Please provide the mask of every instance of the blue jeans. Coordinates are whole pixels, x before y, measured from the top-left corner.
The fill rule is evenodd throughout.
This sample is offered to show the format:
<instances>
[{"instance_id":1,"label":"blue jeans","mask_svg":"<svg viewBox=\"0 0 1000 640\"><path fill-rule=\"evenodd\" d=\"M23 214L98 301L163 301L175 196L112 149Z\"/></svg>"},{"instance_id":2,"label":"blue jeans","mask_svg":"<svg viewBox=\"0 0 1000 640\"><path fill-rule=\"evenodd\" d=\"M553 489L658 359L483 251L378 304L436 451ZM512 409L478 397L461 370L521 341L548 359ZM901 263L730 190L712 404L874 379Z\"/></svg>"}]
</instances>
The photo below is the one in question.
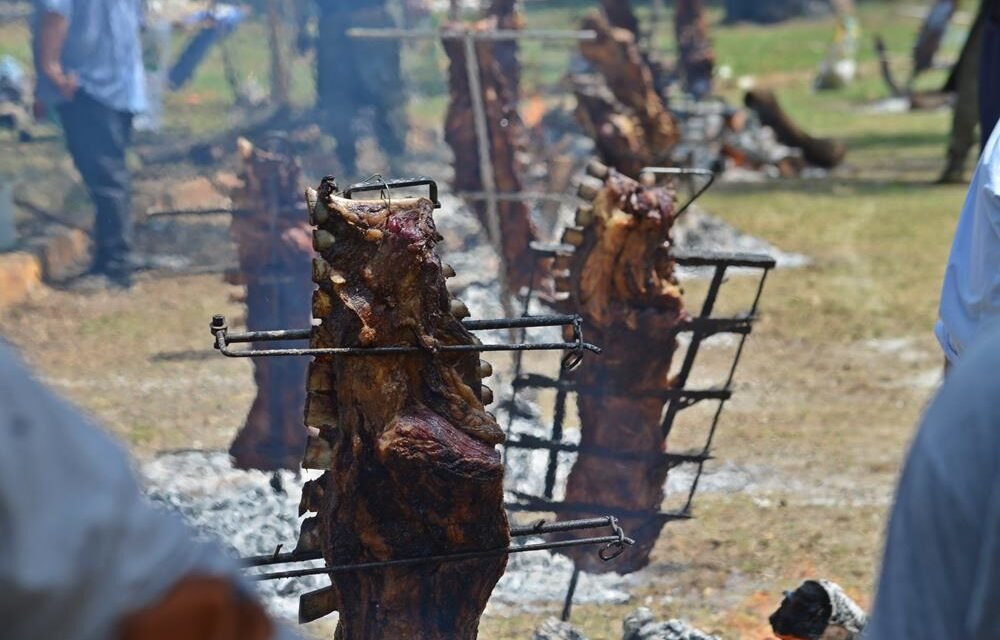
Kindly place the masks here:
<instances>
[{"instance_id":1,"label":"blue jeans","mask_svg":"<svg viewBox=\"0 0 1000 640\"><path fill-rule=\"evenodd\" d=\"M126 152L131 139L133 114L112 109L80 91L72 101L62 103L58 109L68 148L76 167L81 175L96 210L93 238L95 248L92 270L113 275L127 275L131 269L132 222L130 207L131 178L126 162Z\"/></svg>"}]
</instances>

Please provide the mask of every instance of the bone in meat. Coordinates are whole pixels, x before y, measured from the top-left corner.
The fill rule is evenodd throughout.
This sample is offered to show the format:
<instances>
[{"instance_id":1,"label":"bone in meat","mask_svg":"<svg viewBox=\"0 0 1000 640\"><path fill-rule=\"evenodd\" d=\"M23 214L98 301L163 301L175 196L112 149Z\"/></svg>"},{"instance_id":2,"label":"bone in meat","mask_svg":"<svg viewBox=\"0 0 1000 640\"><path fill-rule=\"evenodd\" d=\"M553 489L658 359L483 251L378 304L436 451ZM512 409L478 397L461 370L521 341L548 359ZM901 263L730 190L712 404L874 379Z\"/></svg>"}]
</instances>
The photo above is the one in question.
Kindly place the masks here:
<instances>
[{"instance_id":1,"label":"bone in meat","mask_svg":"<svg viewBox=\"0 0 1000 640\"><path fill-rule=\"evenodd\" d=\"M591 554L567 552L585 572L632 572L645 566L663 523L656 515L664 498L663 487L668 470L662 455L666 447L660 425L665 393L670 389L669 370L676 344L674 328L685 318L682 296L667 249L675 216L673 192L661 187L646 187L612 169L608 172L589 209L585 208L576 216L582 227L567 229L562 241L577 247L565 260L568 273L556 280L556 288L569 294L565 307L582 315L589 337L605 349L601 358L586 362L572 374L578 389L577 406L581 424L580 452L570 472L565 493L565 503L594 506L566 514L566 518L591 517L605 512L621 516L622 526L636 539L636 546L614 563L604 563Z\"/></svg>"},{"instance_id":2,"label":"bone in meat","mask_svg":"<svg viewBox=\"0 0 1000 640\"><path fill-rule=\"evenodd\" d=\"M309 297L313 287L310 277L312 251L310 227L304 213L296 214L295 204L301 200L301 169L293 158L256 148L248 141L240 139L239 149L243 164L241 186L232 193L234 205L243 214L232 217L231 232L236 244L239 267L238 282L246 287L247 327L250 331L308 327L311 319ZM265 470L298 469L306 439L306 432L301 421L305 399L306 361L300 357L253 359L257 395L242 428L231 445L230 452L237 467ZM260 349L293 346L269 343L254 346Z\"/></svg>"},{"instance_id":3,"label":"bone in meat","mask_svg":"<svg viewBox=\"0 0 1000 640\"><path fill-rule=\"evenodd\" d=\"M494 42L480 41L476 45L491 157L497 193L518 193L523 191L521 176L523 168L519 155L524 146L524 129L517 111L516 88L509 85L513 75L508 65L501 64ZM479 158L474 116L468 79L463 40L445 39L443 45L450 62L449 79L450 101L445 120L445 139L454 153L454 188L459 191L480 192L484 189ZM513 291L529 283L535 259L529 247L530 242L536 239L536 233L527 204L521 201L500 201L498 205L500 239L508 284ZM490 229L485 201L477 200L471 203L485 229ZM477 24L476 28L485 30L495 27L495 21L488 19Z\"/></svg>"},{"instance_id":4,"label":"bone in meat","mask_svg":"<svg viewBox=\"0 0 1000 640\"><path fill-rule=\"evenodd\" d=\"M474 352L439 352L436 347L476 343L457 316L467 315L463 304L450 298L435 245L440 239L432 218L432 202L424 198L360 201L339 198L321 187L314 213L316 246L321 255L314 263L313 315L323 322L313 330L312 347L355 347L418 346L419 353L370 356L318 356L310 367L306 423L320 432L310 441L304 466L325 468L325 474L305 487L301 509L318 513L304 522L300 548L320 548L328 565L341 565L472 551L504 549L509 544L509 530L502 502L502 466L495 445L503 441L503 433L483 405L479 355ZM494 585L505 570L506 558L498 557L333 574L331 588L302 597L299 618L307 621L335 609L340 612L337 640L389 638L475 639L479 620Z\"/></svg>"}]
</instances>

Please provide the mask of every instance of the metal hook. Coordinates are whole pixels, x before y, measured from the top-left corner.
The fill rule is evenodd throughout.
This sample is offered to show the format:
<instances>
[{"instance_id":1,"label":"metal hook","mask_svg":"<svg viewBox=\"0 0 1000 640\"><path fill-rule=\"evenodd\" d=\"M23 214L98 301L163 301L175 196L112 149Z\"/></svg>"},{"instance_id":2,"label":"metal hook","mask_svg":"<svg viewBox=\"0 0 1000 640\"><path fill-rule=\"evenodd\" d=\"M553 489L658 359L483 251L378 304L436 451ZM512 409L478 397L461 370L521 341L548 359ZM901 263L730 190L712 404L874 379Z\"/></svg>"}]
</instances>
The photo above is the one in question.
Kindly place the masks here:
<instances>
[{"instance_id":1,"label":"metal hook","mask_svg":"<svg viewBox=\"0 0 1000 640\"><path fill-rule=\"evenodd\" d=\"M561 362L561 366L564 371L570 371L576 368L582 362L584 346L582 328L582 318L578 316L572 321L573 333L573 342L575 346L573 350L566 353Z\"/></svg>"},{"instance_id":2,"label":"metal hook","mask_svg":"<svg viewBox=\"0 0 1000 640\"><path fill-rule=\"evenodd\" d=\"M707 177L708 179L704 185L694 193L686 203L677 209L674 217L679 217L714 184L717 176L716 172L709 169L690 168L678 167L645 167L640 171L640 175L646 173L656 175L695 176Z\"/></svg>"},{"instance_id":3,"label":"metal hook","mask_svg":"<svg viewBox=\"0 0 1000 640\"><path fill-rule=\"evenodd\" d=\"M625 551L626 547L634 544L634 540L627 538L616 517L610 517L610 526L615 536L617 536L617 540L610 542L599 550L598 554L601 559L606 562L610 561L618 557Z\"/></svg>"},{"instance_id":4,"label":"metal hook","mask_svg":"<svg viewBox=\"0 0 1000 640\"><path fill-rule=\"evenodd\" d=\"M603 561L608 562L620 556L625 550L625 546L623 543L615 542L610 542L598 551L599 558Z\"/></svg>"}]
</instances>

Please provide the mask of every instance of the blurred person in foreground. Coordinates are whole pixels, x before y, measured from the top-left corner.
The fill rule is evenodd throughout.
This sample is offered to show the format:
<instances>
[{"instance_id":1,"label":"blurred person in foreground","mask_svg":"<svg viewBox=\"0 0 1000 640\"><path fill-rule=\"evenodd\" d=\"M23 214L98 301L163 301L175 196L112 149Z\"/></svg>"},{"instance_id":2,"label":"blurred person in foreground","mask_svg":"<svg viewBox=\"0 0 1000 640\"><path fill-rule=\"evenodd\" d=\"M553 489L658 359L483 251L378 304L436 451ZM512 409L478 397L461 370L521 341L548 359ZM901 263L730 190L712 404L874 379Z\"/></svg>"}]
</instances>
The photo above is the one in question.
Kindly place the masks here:
<instances>
[{"instance_id":1,"label":"blurred person in foreground","mask_svg":"<svg viewBox=\"0 0 1000 640\"><path fill-rule=\"evenodd\" d=\"M32 378L9 346L0 340L0 537L5 542L0 557L0 635L6 640L293 640L292 632L273 623L240 575L236 562L220 546L198 541L178 517L156 508L141 495L124 451L95 425Z\"/></svg>"},{"instance_id":2,"label":"blurred person in foreground","mask_svg":"<svg viewBox=\"0 0 1000 640\"><path fill-rule=\"evenodd\" d=\"M949 375L926 412L910 450L898 487L890 520L876 599L863 638L867 640L936 639L986 640L1000 638L1000 401L1000 327L995 323L977 337Z\"/></svg>"},{"instance_id":3,"label":"blurred person in foreground","mask_svg":"<svg viewBox=\"0 0 1000 640\"><path fill-rule=\"evenodd\" d=\"M960 214L945 273L941 294L938 320L935 327L935 334L946 358L946 368L955 364L966 348L990 321L1000 317L1000 138L1000 128L995 128L985 144Z\"/></svg>"},{"instance_id":4,"label":"blurred person in foreground","mask_svg":"<svg viewBox=\"0 0 1000 640\"><path fill-rule=\"evenodd\" d=\"M88 286L95 288L106 285L123 288L131 287L131 248L130 175L126 162L134 115L146 109L145 85L140 36L141 0L35 0L36 11L33 28L33 47L37 77L36 100L41 116L48 109L54 110L62 124L68 149L96 208L94 239L95 251Z\"/></svg>"}]
</instances>

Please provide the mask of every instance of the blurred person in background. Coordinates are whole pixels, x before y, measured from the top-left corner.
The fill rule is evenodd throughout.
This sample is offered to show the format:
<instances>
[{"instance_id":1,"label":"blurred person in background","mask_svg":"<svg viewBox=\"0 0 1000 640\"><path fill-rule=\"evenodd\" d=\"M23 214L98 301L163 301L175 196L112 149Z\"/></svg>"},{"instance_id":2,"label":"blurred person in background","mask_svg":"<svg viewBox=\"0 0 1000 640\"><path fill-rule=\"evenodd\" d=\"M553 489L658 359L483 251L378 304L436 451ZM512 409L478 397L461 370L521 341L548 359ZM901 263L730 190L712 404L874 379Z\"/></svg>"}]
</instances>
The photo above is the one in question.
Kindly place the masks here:
<instances>
[{"instance_id":1,"label":"blurred person in background","mask_svg":"<svg viewBox=\"0 0 1000 640\"><path fill-rule=\"evenodd\" d=\"M963 184L965 180L965 169L967 158L976 141L975 128L979 124L980 152L984 148L1000 116L1000 87L997 82L1000 78L1000 0L981 0L977 14L959 57L945 85L945 91L955 91L955 102L944 171L937 182L943 184Z\"/></svg>"},{"instance_id":2,"label":"blurred person in background","mask_svg":"<svg viewBox=\"0 0 1000 640\"><path fill-rule=\"evenodd\" d=\"M62 124L68 149L96 208L94 239L95 251L87 284L92 287L109 286L127 288L131 286L131 248L130 173L125 160L131 137L133 117L146 109L145 85L140 36L141 0L35 0L36 13L33 28L33 49L37 76L36 101L40 115L52 108Z\"/></svg>"},{"instance_id":3,"label":"blurred person in background","mask_svg":"<svg viewBox=\"0 0 1000 640\"><path fill-rule=\"evenodd\" d=\"M11 640L294 640L291 631L272 622L240 573L237 563L220 546L197 540L177 516L156 508L144 498L132 473L126 453L97 426L34 380L9 346L0 339L0 537L5 541L0 556L0 637Z\"/></svg>"},{"instance_id":4,"label":"blurred person in background","mask_svg":"<svg viewBox=\"0 0 1000 640\"><path fill-rule=\"evenodd\" d=\"M988 640L1000 638L1000 442L1000 375L1000 327L995 325L979 335L945 381L923 417L900 478L888 528L883 562L874 605L862 639L866 640L937 640L941 639Z\"/></svg>"},{"instance_id":5,"label":"blurred person in background","mask_svg":"<svg viewBox=\"0 0 1000 640\"><path fill-rule=\"evenodd\" d=\"M979 11L969 32L964 45L945 85L945 91L953 91L955 95L951 127L949 134L945 168L938 180L938 184L964 184L967 159L976 141L976 127L980 118L980 83L981 53L983 49L983 39L986 23L986 9L991 0L981 0ZM979 137L986 139L992 131L992 127Z\"/></svg>"},{"instance_id":6,"label":"blurred person in background","mask_svg":"<svg viewBox=\"0 0 1000 640\"><path fill-rule=\"evenodd\" d=\"M401 45L398 39L364 39L348 37L347 31L352 28L389 28L397 26L387 6L387 0L315 0L318 8L318 33L323 34L316 41L317 108L322 113L327 133L336 139L336 153L343 173L352 182L357 176L357 126L362 112L369 109L374 112L373 132L385 156L391 173L399 174L402 169L400 161L406 149L407 118L406 113L406 93L401 74Z\"/></svg>"},{"instance_id":7,"label":"blurred person in background","mask_svg":"<svg viewBox=\"0 0 1000 640\"><path fill-rule=\"evenodd\" d=\"M985 0L986 12L979 70L979 101L980 124L983 148L1000 118L1000 0Z\"/></svg>"}]
</instances>

